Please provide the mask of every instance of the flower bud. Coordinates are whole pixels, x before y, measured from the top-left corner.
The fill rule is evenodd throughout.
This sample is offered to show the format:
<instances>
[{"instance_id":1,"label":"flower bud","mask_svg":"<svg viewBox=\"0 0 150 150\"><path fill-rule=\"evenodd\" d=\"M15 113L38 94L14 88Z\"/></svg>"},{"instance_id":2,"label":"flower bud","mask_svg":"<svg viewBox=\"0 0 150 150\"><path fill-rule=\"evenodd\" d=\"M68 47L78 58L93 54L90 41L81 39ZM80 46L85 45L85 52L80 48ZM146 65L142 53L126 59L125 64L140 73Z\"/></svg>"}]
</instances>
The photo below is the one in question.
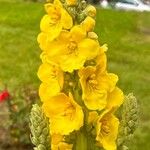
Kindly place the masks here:
<instances>
[{"instance_id":1,"label":"flower bud","mask_svg":"<svg viewBox=\"0 0 150 150\"><path fill-rule=\"evenodd\" d=\"M97 40L98 39L98 35L94 32L88 32L88 37L92 39Z\"/></svg>"},{"instance_id":2,"label":"flower bud","mask_svg":"<svg viewBox=\"0 0 150 150\"><path fill-rule=\"evenodd\" d=\"M89 17L86 17L84 21L82 23L83 28L88 32L92 31L95 25L95 20L92 18L88 16Z\"/></svg>"},{"instance_id":3,"label":"flower bud","mask_svg":"<svg viewBox=\"0 0 150 150\"><path fill-rule=\"evenodd\" d=\"M88 15L91 17L95 17L96 15L96 8L94 6L90 5L88 5L85 10L85 11L87 14Z\"/></svg>"},{"instance_id":4,"label":"flower bud","mask_svg":"<svg viewBox=\"0 0 150 150\"><path fill-rule=\"evenodd\" d=\"M77 4L77 0L66 0L67 5L72 6Z\"/></svg>"},{"instance_id":5,"label":"flower bud","mask_svg":"<svg viewBox=\"0 0 150 150\"><path fill-rule=\"evenodd\" d=\"M84 0L82 0L81 3L83 9L85 9L87 5L86 1Z\"/></svg>"}]
</instances>

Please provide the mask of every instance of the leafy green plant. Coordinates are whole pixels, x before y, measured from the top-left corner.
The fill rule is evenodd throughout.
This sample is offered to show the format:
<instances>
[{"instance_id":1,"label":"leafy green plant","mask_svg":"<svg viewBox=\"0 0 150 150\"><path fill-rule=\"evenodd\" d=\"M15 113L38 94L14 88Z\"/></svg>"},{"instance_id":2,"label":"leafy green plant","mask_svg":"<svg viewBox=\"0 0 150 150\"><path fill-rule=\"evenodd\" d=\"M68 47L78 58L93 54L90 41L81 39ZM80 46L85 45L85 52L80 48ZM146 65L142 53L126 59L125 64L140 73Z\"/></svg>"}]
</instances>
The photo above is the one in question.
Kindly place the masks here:
<instances>
[{"instance_id":1,"label":"leafy green plant","mask_svg":"<svg viewBox=\"0 0 150 150\"><path fill-rule=\"evenodd\" d=\"M4 149L11 147L26 147L26 148L31 146L30 138L29 123L29 113L32 105L38 98L37 90L36 90L31 86L33 85L25 85L22 87L20 87L10 94L9 100L6 101L6 106L8 110L8 119L7 130L10 131L6 134L10 134L9 137L9 141L4 141L3 146Z\"/></svg>"}]
</instances>

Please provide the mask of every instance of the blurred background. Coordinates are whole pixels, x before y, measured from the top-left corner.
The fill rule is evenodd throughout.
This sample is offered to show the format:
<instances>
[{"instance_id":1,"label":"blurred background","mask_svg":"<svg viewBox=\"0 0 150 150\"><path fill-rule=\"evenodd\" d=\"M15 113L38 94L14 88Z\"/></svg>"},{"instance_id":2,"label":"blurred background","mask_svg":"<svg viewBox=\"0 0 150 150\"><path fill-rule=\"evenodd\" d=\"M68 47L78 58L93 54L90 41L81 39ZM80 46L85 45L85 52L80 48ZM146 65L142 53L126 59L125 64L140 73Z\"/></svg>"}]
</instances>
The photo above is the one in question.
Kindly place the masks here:
<instances>
[{"instance_id":1,"label":"blurred background","mask_svg":"<svg viewBox=\"0 0 150 150\"><path fill-rule=\"evenodd\" d=\"M44 0L0 0L0 150L25 150L32 150L31 144L29 139L30 133L28 125L29 119L29 112L33 103L38 100L38 89L40 82L37 77L37 72L38 68L41 63L39 56L41 52L36 39L38 34L40 31L39 26L41 18L45 12L43 6ZM139 127L136 131L135 138L129 150L150 150L150 112L149 114L150 106L150 27L150 1L146 0L145 1L133 0L114 0L110 1L102 0L101 1L95 0L90 0L89 3L94 3L97 8L96 26L95 31L99 36L99 40L101 44L107 43L109 48L107 53L108 59L108 71L118 74L119 78L118 86L123 90L125 94L132 92L136 95L140 108L140 116Z\"/></svg>"}]
</instances>

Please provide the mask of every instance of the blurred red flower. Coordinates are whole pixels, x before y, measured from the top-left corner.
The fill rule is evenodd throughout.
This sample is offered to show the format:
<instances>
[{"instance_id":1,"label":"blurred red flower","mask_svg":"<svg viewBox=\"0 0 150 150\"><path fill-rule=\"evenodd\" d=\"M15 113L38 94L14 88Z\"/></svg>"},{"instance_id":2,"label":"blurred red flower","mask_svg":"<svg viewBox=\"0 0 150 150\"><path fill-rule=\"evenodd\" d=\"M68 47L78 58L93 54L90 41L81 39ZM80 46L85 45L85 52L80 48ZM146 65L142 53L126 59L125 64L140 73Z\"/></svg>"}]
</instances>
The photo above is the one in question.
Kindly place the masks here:
<instances>
[{"instance_id":1,"label":"blurred red flower","mask_svg":"<svg viewBox=\"0 0 150 150\"><path fill-rule=\"evenodd\" d=\"M0 92L0 102L2 102L8 99L10 96L9 92L7 90L3 90L5 91Z\"/></svg>"}]
</instances>

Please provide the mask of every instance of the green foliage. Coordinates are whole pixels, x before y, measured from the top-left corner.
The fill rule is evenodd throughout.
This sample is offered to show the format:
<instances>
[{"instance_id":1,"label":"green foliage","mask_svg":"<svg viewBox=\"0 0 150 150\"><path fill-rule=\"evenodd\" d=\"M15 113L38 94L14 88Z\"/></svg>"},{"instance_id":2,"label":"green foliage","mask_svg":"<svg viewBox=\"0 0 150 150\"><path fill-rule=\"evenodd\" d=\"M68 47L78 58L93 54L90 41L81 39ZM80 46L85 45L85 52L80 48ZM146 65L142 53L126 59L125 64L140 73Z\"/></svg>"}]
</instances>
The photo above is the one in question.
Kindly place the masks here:
<instances>
[{"instance_id":1,"label":"green foliage","mask_svg":"<svg viewBox=\"0 0 150 150\"><path fill-rule=\"evenodd\" d=\"M149 145L150 134L148 134L150 131L150 116L149 112L150 108L149 101L150 96L149 95L150 87L149 83L150 77L149 75L150 71L149 67L150 59L150 43L149 45L150 37L150 13L127 12L110 10L104 10L98 9L97 21L97 25L96 31L100 38L101 43L108 43L108 53L107 51L108 60L109 72L115 72L119 77L119 86L126 94L132 91L138 100L140 107L140 114L139 127L135 134L134 142L131 147L132 150L149 150L150 144Z\"/></svg>"},{"instance_id":2,"label":"green foliage","mask_svg":"<svg viewBox=\"0 0 150 150\"><path fill-rule=\"evenodd\" d=\"M6 83L11 91L12 91L21 85L27 84L31 84L35 87L39 85L38 79L36 74L38 67L40 63L39 56L39 51L40 53L36 40L38 32L40 19L42 15L43 10L42 5L41 5L37 3L30 4L32 3L16 3L12 4L12 3L1 2L0 5L0 40L1 38L0 47L0 57L3 59L0 59L0 78L3 82L4 84Z\"/></svg>"},{"instance_id":3,"label":"green foliage","mask_svg":"<svg viewBox=\"0 0 150 150\"><path fill-rule=\"evenodd\" d=\"M3 140L0 140L0 149L5 149L13 146L14 148L17 147L21 147L30 148L31 146L30 137L29 120L29 113L31 109L32 104L36 102L34 101L37 101L38 97L37 91L31 86L33 85L26 85L17 87L17 89L14 89L13 92L10 93L6 86L3 85L3 90L5 86L5 88L9 93L10 94L9 98L4 101L0 104L2 109L1 110L1 117L0 121L4 122L2 123L0 127L0 133L2 134ZM3 132L5 132L4 137L3 136L2 129L7 131L4 131Z\"/></svg>"},{"instance_id":4,"label":"green foliage","mask_svg":"<svg viewBox=\"0 0 150 150\"><path fill-rule=\"evenodd\" d=\"M30 86L26 86L18 88L14 93L13 92L11 98L7 102L8 106L10 123L9 127L11 138L12 143L13 143L16 145L24 144L22 145L30 144L30 140L29 135L30 132L28 124L29 124L29 120L28 116L31 109L32 104L35 103L35 102L38 98L37 92ZM25 133L27 134L24 134Z\"/></svg>"}]
</instances>

